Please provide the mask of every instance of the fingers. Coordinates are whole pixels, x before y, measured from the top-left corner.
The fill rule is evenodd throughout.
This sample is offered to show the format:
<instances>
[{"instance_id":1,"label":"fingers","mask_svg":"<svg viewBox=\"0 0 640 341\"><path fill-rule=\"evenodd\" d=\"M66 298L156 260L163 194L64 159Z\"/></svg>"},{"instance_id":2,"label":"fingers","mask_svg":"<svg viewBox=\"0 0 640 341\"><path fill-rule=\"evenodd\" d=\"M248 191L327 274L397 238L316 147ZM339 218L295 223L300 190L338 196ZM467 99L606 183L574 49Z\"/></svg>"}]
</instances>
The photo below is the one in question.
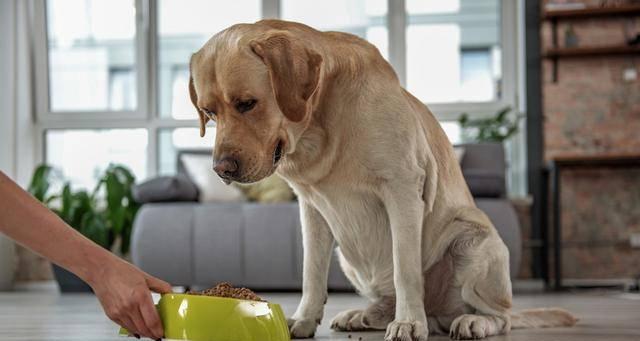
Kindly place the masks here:
<instances>
[{"instance_id":1,"label":"fingers","mask_svg":"<svg viewBox=\"0 0 640 341\"><path fill-rule=\"evenodd\" d=\"M163 327L157 311L154 304L151 296L147 294L147 299L140 304L139 310L146 326L153 334L155 338L160 338L164 336Z\"/></svg>"},{"instance_id":2,"label":"fingers","mask_svg":"<svg viewBox=\"0 0 640 341\"><path fill-rule=\"evenodd\" d=\"M172 288L170 284L164 281L147 274L145 274L146 282L149 288L153 291L157 293L163 294L172 292Z\"/></svg>"},{"instance_id":3,"label":"fingers","mask_svg":"<svg viewBox=\"0 0 640 341\"><path fill-rule=\"evenodd\" d=\"M128 318L126 317L122 317L124 318L111 318L112 320L120 326L126 329L130 334L134 334L138 339L139 337L139 332L137 328L133 322Z\"/></svg>"},{"instance_id":4,"label":"fingers","mask_svg":"<svg viewBox=\"0 0 640 341\"><path fill-rule=\"evenodd\" d=\"M104 309L108 317L115 322L126 329L129 333L133 334L137 337L142 336L154 339L158 339L162 338L164 333L150 293L147 287L141 284L116 304L110 304Z\"/></svg>"},{"instance_id":5,"label":"fingers","mask_svg":"<svg viewBox=\"0 0 640 341\"><path fill-rule=\"evenodd\" d=\"M158 336L149 329L146 324L138 308L134 308L130 313L130 318L135 326L136 330L139 335L155 339L159 338L161 335Z\"/></svg>"}]
</instances>

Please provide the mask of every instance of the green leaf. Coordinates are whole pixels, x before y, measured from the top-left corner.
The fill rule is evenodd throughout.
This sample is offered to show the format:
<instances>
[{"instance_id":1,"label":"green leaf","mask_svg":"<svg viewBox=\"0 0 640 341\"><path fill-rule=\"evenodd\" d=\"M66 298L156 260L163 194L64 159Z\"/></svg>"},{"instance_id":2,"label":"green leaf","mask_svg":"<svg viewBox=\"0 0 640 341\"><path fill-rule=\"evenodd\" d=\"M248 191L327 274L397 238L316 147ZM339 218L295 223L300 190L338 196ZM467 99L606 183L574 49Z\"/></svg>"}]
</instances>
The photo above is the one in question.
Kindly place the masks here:
<instances>
[{"instance_id":1,"label":"green leaf","mask_svg":"<svg viewBox=\"0 0 640 341\"><path fill-rule=\"evenodd\" d=\"M98 214L91 212L86 212L82 218L82 221L80 231L85 236L104 248L109 249L110 243L107 223L104 217Z\"/></svg>"},{"instance_id":2,"label":"green leaf","mask_svg":"<svg viewBox=\"0 0 640 341\"><path fill-rule=\"evenodd\" d=\"M32 195L38 200L43 203L47 201L47 197L46 196L51 184L51 175L53 171L53 168L47 165L39 165L34 172L31 179L30 183L28 187L28 192Z\"/></svg>"},{"instance_id":3,"label":"green leaf","mask_svg":"<svg viewBox=\"0 0 640 341\"><path fill-rule=\"evenodd\" d=\"M463 113L458 120L462 129L462 133L466 140L470 140L478 142L501 142L506 140L517 133L519 128L518 123L523 115L515 114L515 120L509 120L509 114L513 109L508 106L501 109L492 117L477 119L469 119L469 114Z\"/></svg>"}]
</instances>

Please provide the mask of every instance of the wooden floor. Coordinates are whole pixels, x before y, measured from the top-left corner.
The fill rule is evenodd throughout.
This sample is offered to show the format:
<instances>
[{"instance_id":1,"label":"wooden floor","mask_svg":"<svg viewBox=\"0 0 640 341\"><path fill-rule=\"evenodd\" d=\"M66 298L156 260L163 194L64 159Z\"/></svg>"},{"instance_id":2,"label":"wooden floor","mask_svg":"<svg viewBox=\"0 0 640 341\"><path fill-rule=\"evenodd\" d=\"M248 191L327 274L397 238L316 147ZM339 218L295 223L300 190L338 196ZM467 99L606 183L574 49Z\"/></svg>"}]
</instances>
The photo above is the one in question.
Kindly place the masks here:
<instances>
[{"instance_id":1,"label":"wooden floor","mask_svg":"<svg viewBox=\"0 0 640 341\"><path fill-rule=\"evenodd\" d=\"M106 340L127 340L116 335L118 328L104 316L96 299L91 295L61 295L50 293L0 293L0 340L7 341ZM609 340L640 340L640 295L605 292L576 293L558 294L517 295L515 299L515 309L521 309L527 307L560 306L573 311L580 319L577 327L561 329L519 330L512 331L510 335L494 337L487 340L533 341L556 340L570 341ZM365 302L354 294L331 294L327 305L325 318L317 333L316 340L356 340L360 337L364 340L383 340L383 333L355 333L349 338L347 333L332 332L328 327L330 319L341 310L363 306ZM262 294L267 299L281 304L287 314L292 314L300 295L298 294ZM429 340L447 340L448 338L441 336L432 336Z\"/></svg>"}]
</instances>

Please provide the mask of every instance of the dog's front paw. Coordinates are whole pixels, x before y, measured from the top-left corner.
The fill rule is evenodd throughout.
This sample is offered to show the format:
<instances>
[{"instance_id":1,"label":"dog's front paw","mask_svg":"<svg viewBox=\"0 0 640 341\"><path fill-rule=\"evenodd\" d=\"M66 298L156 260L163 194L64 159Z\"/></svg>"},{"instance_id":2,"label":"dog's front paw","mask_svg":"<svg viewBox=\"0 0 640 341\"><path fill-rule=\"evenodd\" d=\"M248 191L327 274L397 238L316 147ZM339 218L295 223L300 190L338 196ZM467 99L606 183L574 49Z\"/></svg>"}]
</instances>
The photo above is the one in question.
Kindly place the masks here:
<instances>
[{"instance_id":1,"label":"dog's front paw","mask_svg":"<svg viewBox=\"0 0 640 341\"><path fill-rule=\"evenodd\" d=\"M414 321L392 321L387 327L385 341L427 341L428 337L428 329L426 324L422 322Z\"/></svg>"},{"instance_id":2,"label":"dog's front paw","mask_svg":"<svg viewBox=\"0 0 640 341\"><path fill-rule=\"evenodd\" d=\"M321 322L313 319L308 319L300 318L302 319L292 318L287 319L290 332L291 338L310 338L314 336L317 326Z\"/></svg>"}]
</instances>

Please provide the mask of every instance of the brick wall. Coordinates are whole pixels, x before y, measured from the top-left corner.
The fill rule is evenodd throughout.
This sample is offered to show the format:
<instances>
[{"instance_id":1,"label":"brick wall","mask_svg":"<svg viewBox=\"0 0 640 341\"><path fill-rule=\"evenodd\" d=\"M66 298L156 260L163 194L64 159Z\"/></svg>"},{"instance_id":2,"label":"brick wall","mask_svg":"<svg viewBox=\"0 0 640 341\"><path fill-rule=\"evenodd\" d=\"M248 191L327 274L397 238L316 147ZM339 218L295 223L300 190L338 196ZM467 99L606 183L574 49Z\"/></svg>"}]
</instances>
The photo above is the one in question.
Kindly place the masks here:
<instances>
[{"instance_id":1,"label":"brick wall","mask_svg":"<svg viewBox=\"0 0 640 341\"><path fill-rule=\"evenodd\" d=\"M546 160L562 154L592 155L640 153L640 81L624 81L623 70L633 68L640 75L640 55L635 56L609 56L578 59L560 59L558 66L558 82L552 82L552 65L550 61L543 61L543 77L544 148ZM563 190L561 199L563 207L563 241L566 245L563 254L564 275L568 278L609 278L632 277L640 274L640 249L631 249L628 242L629 234L633 231L640 231L640 170L623 170L603 169L567 172L562 178ZM603 17L586 20L560 21L558 41L563 46L566 23L571 23L581 46L624 45L626 32L640 33L640 19ZM541 30L543 50L552 45L551 24L543 23ZM601 1L583 1L589 5L597 6ZM611 5L625 1L613 1Z\"/></svg>"}]
</instances>

